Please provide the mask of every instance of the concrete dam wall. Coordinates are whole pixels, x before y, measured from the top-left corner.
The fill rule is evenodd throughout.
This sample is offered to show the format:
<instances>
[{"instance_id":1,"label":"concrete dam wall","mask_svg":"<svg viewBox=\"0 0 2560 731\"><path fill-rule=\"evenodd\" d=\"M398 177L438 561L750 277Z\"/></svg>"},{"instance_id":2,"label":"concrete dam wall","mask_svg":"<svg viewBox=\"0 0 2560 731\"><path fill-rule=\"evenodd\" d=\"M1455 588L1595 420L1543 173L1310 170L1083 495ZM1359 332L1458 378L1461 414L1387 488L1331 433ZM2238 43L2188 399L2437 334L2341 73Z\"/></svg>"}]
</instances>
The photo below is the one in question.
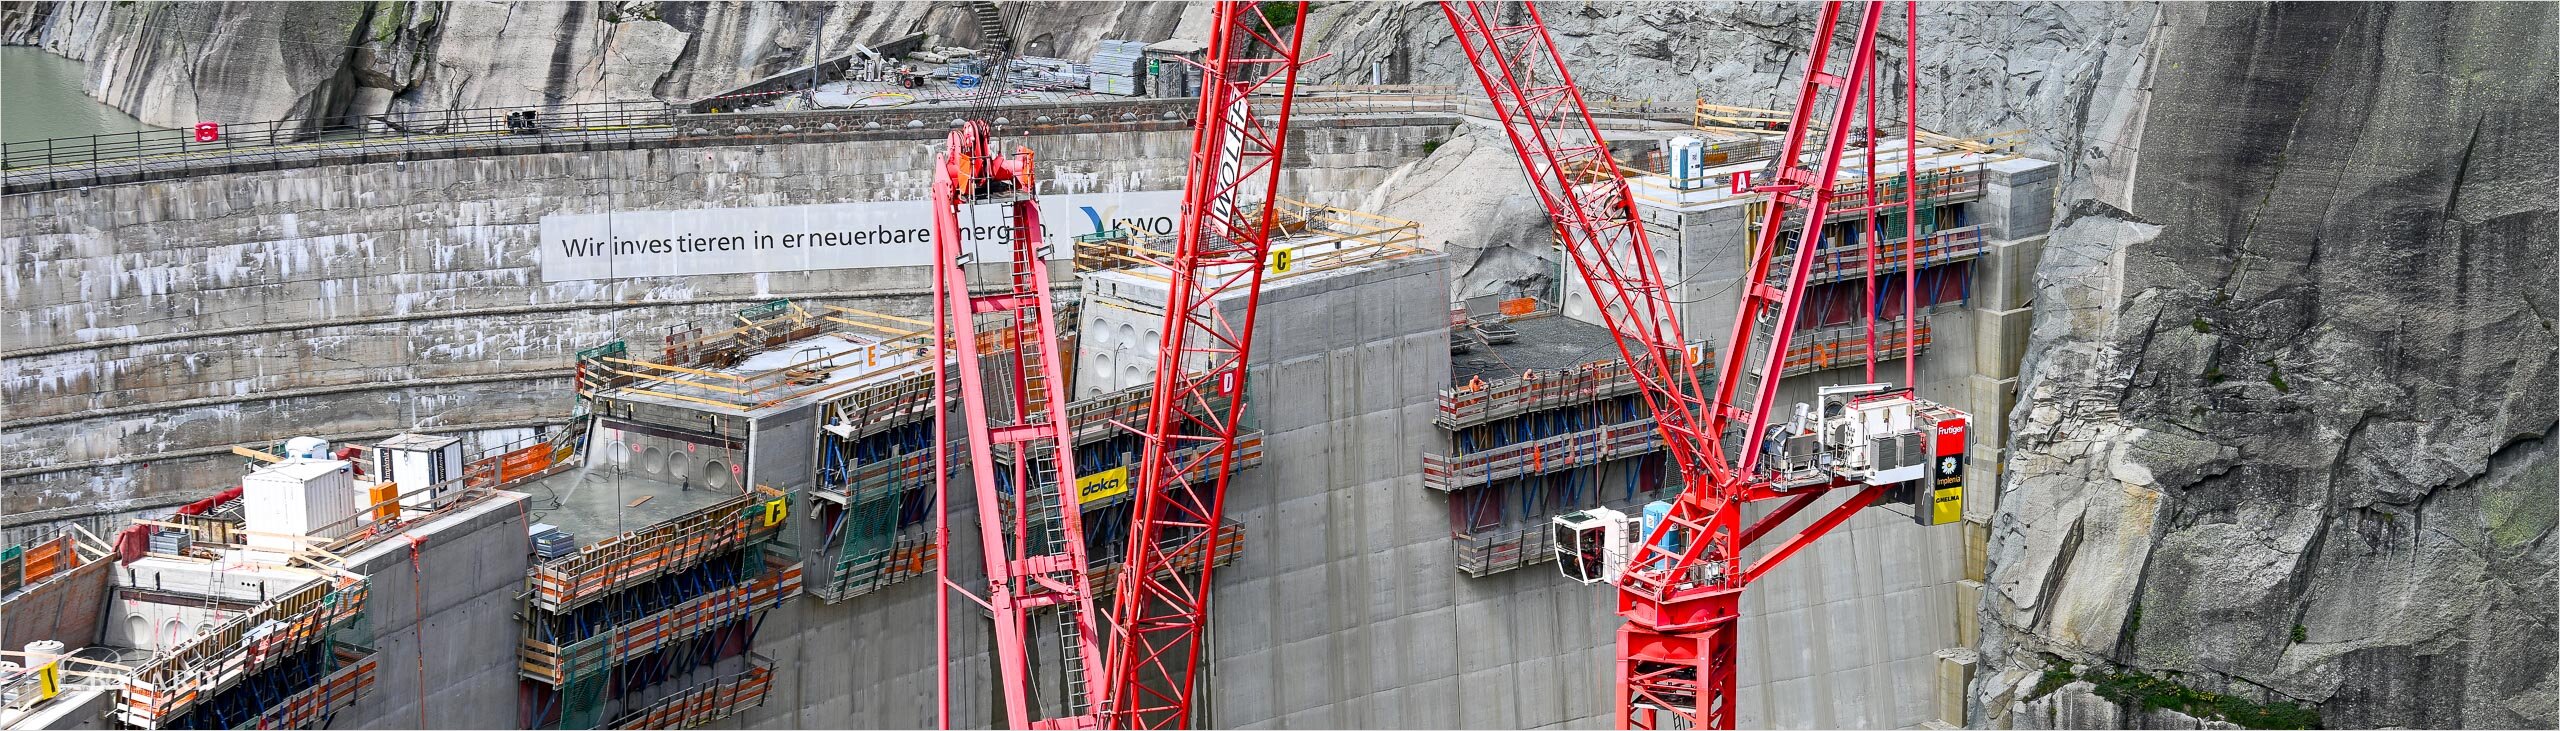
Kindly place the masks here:
<instances>
[{"instance_id":1,"label":"concrete dam wall","mask_svg":"<svg viewBox=\"0 0 2560 731\"><path fill-rule=\"evenodd\" d=\"M342 439L416 428L501 439L567 417L571 354L619 338L645 349L650 333L783 296L913 314L925 281L917 269L860 269L546 282L542 219L603 213L909 200L923 197L930 141L904 140L550 153L347 165L73 189L8 198L7 296L8 512L16 524L111 516L194 499L237 478L227 446L307 433ZM1452 568L1448 497L1423 486L1419 456L1430 447L1435 396L1448 382L1450 258L1431 254L1356 284L1271 298L1250 388L1271 456L1235 484L1229 513L1250 535L1247 551L1221 577L1207 659L1209 722L1221 727L1586 727L1606 723L1613 617L1608 590L1572 585L1543 566L1472 579ZM1741 720L1756 727L1913 726L1944 716L1932 678L1940 650L1965 644L1963 534L1865 514L1763 581L1746 603ZM756 645L781 668L767 701L721 724L747 728L923 726L932 720L931 584L916 581L841 604L787 601L762 624ZM1358 201L1452 133L1449 121L1306 123L1291 150L1286 189L1316 201ZM1188 136L1172 130L1034 137L1052 194L1162 191L1177 185ZM419 599L387 593L388 614L424 613L435 641L396 621L383 628L392 664L455 637L507 637L510 588L471 587ZM486 724L520 702L507 683L458 681L436 687L426 725ZM983 634L959 631L956 722L992 723ZM512 657L481 644L422 658L434 677L501 676ZM423 723L408 694L391 691L359 705L348 725L390 728Z\"/></svg>"},{"instance_id":2,"label":"concrete dam wall","mask_svg":"<svg viewBox=\"0 0 2560 731\"><path fill-rule=\"evenodd\" d=\"M227 447L308 434L344 440L419 428L478 434L493 445L567 417L570 356L577 350L778 298L833 300L891 312L913 312L927 281L919 268L890 268L545 282L537 249L545 215L922 199L931 141L887 140L601 151L340 165L72 189L0 198L0 217L13 222L0 250L0 397L10 405L0 441L9 526L127 513L184 502L235 478ZM1306 124L1294 136L1288 190L1319 201L1352 198L1447 134L1450 122L1428 118L1379 126ZM1177 130L1034 136L1047 193L1165 191L1179 188L1188 133Z\"/></svg>"}]
</instances>

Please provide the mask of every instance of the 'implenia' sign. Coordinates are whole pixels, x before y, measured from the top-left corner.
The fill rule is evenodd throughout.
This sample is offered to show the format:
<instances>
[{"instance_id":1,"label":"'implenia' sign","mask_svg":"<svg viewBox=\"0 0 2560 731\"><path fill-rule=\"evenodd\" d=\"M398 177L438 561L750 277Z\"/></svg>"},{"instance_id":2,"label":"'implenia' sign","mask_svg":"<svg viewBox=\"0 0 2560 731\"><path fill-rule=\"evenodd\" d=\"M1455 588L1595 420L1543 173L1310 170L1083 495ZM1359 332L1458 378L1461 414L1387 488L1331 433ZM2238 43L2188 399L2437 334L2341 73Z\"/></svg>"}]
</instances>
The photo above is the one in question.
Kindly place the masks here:
<instances>
[{"instance_id":1,"label":"'implenia' sign","mask_svg":"<svg viewBox=\"0 0 2560 731\"><path fill-rule=\"evenodd\" d=\"M541 220L540 268L545 282L619 278L919 266L928 265L932 250L930 205L922 200L746 208L727 208L546 215ZM1045 239L1052 259L1071 259L1074 237L1115 228L1170 234L1179 215L1180 191L1041 195ZM981 205L962 212L962 235L989 261L1011 255L1001 237L1006 223L999 205Z\"/></svg>"}]
</instances>

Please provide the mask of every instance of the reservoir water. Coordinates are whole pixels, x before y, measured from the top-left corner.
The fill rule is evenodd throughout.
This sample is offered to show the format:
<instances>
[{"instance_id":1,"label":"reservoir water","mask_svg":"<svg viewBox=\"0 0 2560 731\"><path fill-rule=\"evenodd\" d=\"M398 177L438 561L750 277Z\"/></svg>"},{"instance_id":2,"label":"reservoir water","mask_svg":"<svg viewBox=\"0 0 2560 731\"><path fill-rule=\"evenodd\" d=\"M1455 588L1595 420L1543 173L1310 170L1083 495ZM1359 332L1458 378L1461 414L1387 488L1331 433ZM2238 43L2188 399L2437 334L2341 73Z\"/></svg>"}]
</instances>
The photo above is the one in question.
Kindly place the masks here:
<instances>
[{"instance_id":1,"label":"reservoir water","mask_svg":"<svg viewBox=\"0 0 2560 731\"><path fill-rule=\"evenodd\" d=\"M83 90L85 71L80 63L32 46L0 46L0 141L13 142L160 129L146 124L111 106L87 96Z\"/></svg>"}]
</instances>

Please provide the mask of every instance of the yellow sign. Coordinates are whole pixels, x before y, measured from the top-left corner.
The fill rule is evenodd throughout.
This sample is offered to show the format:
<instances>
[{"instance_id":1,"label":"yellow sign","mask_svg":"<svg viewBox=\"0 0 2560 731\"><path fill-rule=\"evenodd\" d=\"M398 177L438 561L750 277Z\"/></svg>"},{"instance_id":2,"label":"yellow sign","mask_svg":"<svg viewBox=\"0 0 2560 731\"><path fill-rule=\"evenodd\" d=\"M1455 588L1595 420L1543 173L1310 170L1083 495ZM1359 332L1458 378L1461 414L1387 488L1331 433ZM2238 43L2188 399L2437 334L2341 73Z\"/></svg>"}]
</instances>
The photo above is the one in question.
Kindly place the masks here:
<instances>
[{"instance_id":1,"label":"yellow sign","mask_svg":"<svg viewBox=\"0 0 2560 731\"><path fill-rule=\"evenodd\" d=\"M787 498L778 498L764 503L764 518L763 525L770 528L780 523L787 517L788 509Z\"/></svg>"},{"instance_id":2,"label":"yellow sign","mask_svg":"<svg viewBox=\"0 0 2560 731\"><path fill-rule=\"evenodd\" d=\"M1946 525L1961 519L1962 509L1962 487L1958 486L1953 488L1940 488L1933 491L1930 525Z\"/></svg>"},{"instance_id":3,"label":"yellow sign","mask_svg":"<svg viewBox=\"0 0 2560 731\"><path fill-rule=\"evenodd\" d=\"M58 662L48 663L37 670L39 693L41 698L48 699L56 697L60 690L60 670Z\"/></svg>"},{"instance_id":4,"label":"yellow sign","mask_svg":"<svg viewBox=\"0 0 2560 731\"><path fill-rule=\"evenodd\" d=\"M1271 252L1271 261L1270 272L1276 274L1286 274L1293 268L1293 250L1287 249L1279 249Z\"/></svg>"},{"instance_id":5,"label":"yellow sign","mask_svg":"<svg viewBox=\"0 0 2560 731\"><path fill-rule=\"evenodd\" d=\"M1131 489L1127 466L1121 466L1095 474L1078 477L1076 484L1079 504L1085 504L1126 493Z\"/></svg>"}]
</instances>

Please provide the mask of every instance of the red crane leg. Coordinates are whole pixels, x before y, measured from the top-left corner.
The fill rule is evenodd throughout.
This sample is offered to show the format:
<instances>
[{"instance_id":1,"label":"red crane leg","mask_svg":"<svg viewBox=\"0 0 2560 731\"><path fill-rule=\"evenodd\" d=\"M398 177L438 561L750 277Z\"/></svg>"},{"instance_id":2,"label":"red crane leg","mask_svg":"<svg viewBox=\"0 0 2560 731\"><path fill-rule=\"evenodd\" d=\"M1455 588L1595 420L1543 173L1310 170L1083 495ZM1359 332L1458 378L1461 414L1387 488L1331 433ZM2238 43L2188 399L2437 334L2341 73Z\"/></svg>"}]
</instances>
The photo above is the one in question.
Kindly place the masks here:
<instances>
[{"instance_id":1,"label":"red crane leg","mask_svg":"<svg viewBox=\"0 0 2560 731\"><path fill-rule=\"evenodd\" d=\"M1079 512L1065 490L1075 479L1056 335L1036 202L1029 198L1031 157L1026 149L1011 160L998 159L989 148L985 123L972 121L950 134L944 164L936 169L933 204L936 257L933 265L937 303L935 358L958 380L958 388L936 388L937 408L946 410L949 393L959 393L987 585L980 601L992 615L998 682L1011 728L1077 727L1086 709L1077 679L1101 674ZM975 294L966 268L973 252L959 233L959 206L982 201L999 202L1007 219L1009 276L993 293ZM1034 669L1034 615L1060 617L1062 647L1042 665L1055 664L1060 692L1043 702L1034 685L1054 676ZM937 601L941 636L947 638L952 621L946 596ZM937 674L943 722L948 727L948 674ZM948 465L947 444L936 438L937 465ZM950 556L947 531L936 531L942 556ZM982 352L982 343L999 344L999 353ZM1000 480L999 454L1010 464Z\"/></svg>"}]
</instances>

